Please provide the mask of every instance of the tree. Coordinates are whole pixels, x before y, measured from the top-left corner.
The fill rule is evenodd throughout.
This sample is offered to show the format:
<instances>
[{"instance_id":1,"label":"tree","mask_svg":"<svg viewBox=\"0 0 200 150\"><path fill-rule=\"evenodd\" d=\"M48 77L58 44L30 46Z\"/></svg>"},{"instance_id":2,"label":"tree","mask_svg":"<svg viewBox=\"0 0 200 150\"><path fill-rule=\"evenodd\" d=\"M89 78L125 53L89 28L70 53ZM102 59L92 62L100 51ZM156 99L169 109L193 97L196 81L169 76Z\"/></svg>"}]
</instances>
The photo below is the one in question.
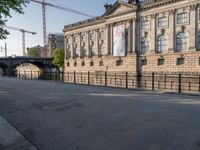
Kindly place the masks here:
<instances>
[{"instance_id":1,"label":"tree","mask_svg":"<svg viewBox=\"0 0 200 150\"><path fill-rule=\"evenodd\" d=\"M16 12L21 14L24 13L22 7L27 5L25 4L29 2L29 0L1 0L0 5L0 39L6 39L6 36L10 33L5 29L4 29L6 21L7 23L7 18L11 18L12 17L10 13L11 9L12 10Z\"/></svg>"},{"instance_id":2,"label":"tree","mask_svg":"<svg viewBox=\"0 0 200 150\"><path fill-rule=\"evenodd\" d=\"M53 53L53 63L52 61L53 65L55 65L56 67L63 68L64 66L64 49L56 48Z\"/></svg>"},{"instance_id":3,"label":"tree","mask_svg":"<svg viewBox=\"0 0 200 150\"><path fill-rule=\"evenodd\" d=\"M30 56L32 58L40 58L41 56L41 48L39 47L36 47L32 48L28 48L27 51L27 56Z\"/></svg>"}]
</instances>

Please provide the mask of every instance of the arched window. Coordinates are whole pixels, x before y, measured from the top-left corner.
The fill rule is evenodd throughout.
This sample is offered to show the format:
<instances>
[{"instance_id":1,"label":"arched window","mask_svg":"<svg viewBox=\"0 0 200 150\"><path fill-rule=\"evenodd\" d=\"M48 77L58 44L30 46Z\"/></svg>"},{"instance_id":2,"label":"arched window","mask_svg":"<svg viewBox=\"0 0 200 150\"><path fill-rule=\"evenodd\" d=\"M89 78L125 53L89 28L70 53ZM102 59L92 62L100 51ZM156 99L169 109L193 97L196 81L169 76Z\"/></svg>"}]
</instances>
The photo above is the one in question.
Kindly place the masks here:
<instances>
[{"instance_id":1,"label":"arched window","mask_svg":"<svg viewBox=\"0 0 200 150\"><path fill-rule=\"evenodd\" d=\"M66 57L68 60L71 56L71 52L70 45L68 45L66 51Z\"/></svg>"},{"instance_id":2,"label":"arched window","mask_svg":"<svg viewBox=\"0 0 200 150\"><path fill-rule=\"evenodd\" d=\"M146 37L142 39L141 46L141 53L144 54L148 52L149 50L149 41L147 37Z\"/></svg>"},{"instance_id":3,"label":"arched window","mask_svg":"<svg viewBox=\"0 0 200 150\"><path fill-rule=\"evenodd\" d=\"M180 52L187 49L187 34L184 32L180 32L182 33L178 33L176 39L176 51L179 52Z\"/></svg>"},{"instance_id":4,"label":"arched window","mask_svg":"<svg viewBox=\"0 0 200 150\"><path fill-rule=\"evenodd\" d=\"M100 45L99 46L99 56L102 56L106 54L105 49L104 41L101 41Z\"/></svg>"},{"instance_id":5,"label":"arched window","mask_svg":"<svg viewBox=\"0 0 200 150\"><path fill-rule=\"evenodd\" d=\"M91 57L95 56L95 50L96 50L94 42L92 42L90 46L89 55Z\"/></svg>"},{"instance_id":6,"label":"arched window","mask_svg":"<svg viewBox=\"0 0 200 150\"><path fill-rule=\"evenodd\" d=\"M78 52L77 48L77 44L75 44L75 46L73 50L73 58L75 59L78 57L77 50Z\"/></svg>"},{"instance_id":7,"label":"arched window","mask_svg":"<svg viewBox=\"0 0 200 150\"><path fill-rule=\"evenodd\" d=\"M157 42L157 51L158 53L162 53L162 52L166 51L167 47L167 39L165 35L162 35L158 37Z\"/></svg>"}]
</instances>

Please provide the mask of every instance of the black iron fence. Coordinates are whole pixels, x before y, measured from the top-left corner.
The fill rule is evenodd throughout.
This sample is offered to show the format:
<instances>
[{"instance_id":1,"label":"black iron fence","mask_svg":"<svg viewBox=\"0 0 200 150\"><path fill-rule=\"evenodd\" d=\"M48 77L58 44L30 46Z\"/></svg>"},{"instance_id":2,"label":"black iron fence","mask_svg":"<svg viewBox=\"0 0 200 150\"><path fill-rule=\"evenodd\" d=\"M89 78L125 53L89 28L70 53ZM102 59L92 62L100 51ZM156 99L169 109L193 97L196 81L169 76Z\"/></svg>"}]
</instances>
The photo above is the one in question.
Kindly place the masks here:
<instances>
[{"instance_id":1,"label":"black iron fence","mask_svg":"<svg viewBox=\"0 0 200 150\"><path fill-rule=\"evenodd\" d=\"M196 74L195 75L183 74L174 74L152 73L144 73L140 75L138 75L133 72L101 72L103 71L95 72L45 72L41 73L38 71L24 71L26 72L21 72L13 73L12 76L13 76L24 79L35 79L50 80L60 82L71 83L76 84L80 84L95 85L109 87L116 87L133 89L137 88L153 90L163 90L176 92L183 93L181 92L196 93L200 93L200 75Z\"/></svg>"}]
</instances>

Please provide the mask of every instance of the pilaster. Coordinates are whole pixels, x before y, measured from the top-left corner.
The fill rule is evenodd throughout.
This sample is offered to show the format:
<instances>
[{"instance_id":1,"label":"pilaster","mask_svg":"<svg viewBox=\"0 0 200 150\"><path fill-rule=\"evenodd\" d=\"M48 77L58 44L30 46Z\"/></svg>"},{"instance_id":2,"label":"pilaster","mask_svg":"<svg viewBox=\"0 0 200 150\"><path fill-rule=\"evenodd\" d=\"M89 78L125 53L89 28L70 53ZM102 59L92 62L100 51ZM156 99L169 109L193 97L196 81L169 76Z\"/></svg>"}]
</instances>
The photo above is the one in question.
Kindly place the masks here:
<instances>
[{"instance_id":1,"label":"pilaster","mask_svg":"<svg viewBox=\"0 0 200 150\"><path fill-rule=\"evenodd\" d=\"M156 14L152 14L154 15L151 15L151 24L150 22L151 26L150 24L151 32L151 46L150 53L153 54L156 52Z\"/></svg>"},{"instance_id":2,"label":"pilaster","mask_svg":"<svg viewBox=\"0 0 200 150\"><path fill-rule=\"evenodd\" d=\"M95 32L95 49L96 47L95 51L95 55L98 55L99 53L99 29L96 29Z\"/></svg>"},{"instance_id":3,"label":"pilaster","mask_svg":"<svg viewBox=\"0 0 200 150\"><path fill-rule=\"evenodd\" d=\"M175 49L175 34L176 36L175 29L175 11L174 10L170 10L169 13L169 21L168 22L170 31L169 29L169 34L168 49L168 53L173 53Z\"/></svg>"},{"instance_id":4,"label":"pilaster","mask_svg":"<svg viewBox=\"0 0 200 150\"><path fill-rule=\"evenodd\" d=\"M196 51L196 18L197 20L196 15L196 5L191 5L190 8L190 29L189 44L189 51Z\"/></svg>"},{"instance_id":5,"label":"pilaster","mask_svg":"<svg viewBox=\"0 0 200 150\"><path fill-rule=\"evenodd\" d=\"M129 21L128 37L128 52L131 53L132 53L133 49L132 50L132 45L133 37L132 39L133 35L133 27L132 23L133 25L133 21L131 18Z\"/></svg>"}]
</instances>

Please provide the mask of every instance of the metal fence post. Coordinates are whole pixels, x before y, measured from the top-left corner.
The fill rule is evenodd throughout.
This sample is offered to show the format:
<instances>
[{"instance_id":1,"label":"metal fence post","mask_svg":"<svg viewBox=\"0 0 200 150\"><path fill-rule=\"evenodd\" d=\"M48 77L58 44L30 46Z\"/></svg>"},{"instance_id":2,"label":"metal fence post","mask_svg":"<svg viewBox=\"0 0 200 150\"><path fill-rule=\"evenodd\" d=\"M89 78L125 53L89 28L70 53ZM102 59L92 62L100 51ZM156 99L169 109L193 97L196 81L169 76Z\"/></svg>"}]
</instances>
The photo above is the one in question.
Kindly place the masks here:
<instances>
[{"instance_id":1,"label":"metal fence post","mask_svg":"<svg viewBox=\"0 0 200 150\"><path fill-rule=\"evenodd\" d=\"M167 76L165 73L164 78L164 89L166 89Z\"/></svg>"},{"instance_id":2,"label":"metal fence post","mask_svg":"<svg viewBox=\"0 0 200 150\"><path fill-rule=\"evenodd\" d=\"M24 72L25 80L27 78L26 75L26 69Z\"/></svg>"},{"instance_id":3,"label":"metal fence post","mask_svg":"<svg viewBox=\"0 0 200 150\"><path fill-rule=\"evenodd\" d=\"M128 72L126 72L126 87L128 90Z\"/></svg>"},{"instance_id":4,"label":"metal fence post","mask_svg":"<svg viewBox=\"0 0 200 150\"><path fill-rule=\"evenodd\" d=\"M182 79L181 75L180 73L178 78L179 80L178 92L181 93L182 91L181 86L182 82L181 78Z\"/></svg>"},{"instance_id":5,"label":"metal fence post","mask_svg":"<svg viewBox=\"0 0 200 150\"><path fill-rule=\"evenodd\" d=\"M200 91L200 74L199 76L199 93Z\"/></svg>"},{"instance_id":6,"label":"metal fence post","mask_svg":"<svg viewBox=\"0 0 200 150\"><path fill-rule=\"evenodd\" d=\"M76 72L74 70L74 84L76 84Z\"/></svg>"},{"instance_id":7,"label":"metal fence post","mask_svg":"<svg viewBox=\"0 0 200 150\"><path fill-rule=\"evenodd\" d=\"M105 87L107 87L107 71L105 71Z\"/></svg>"},{"instance_id":8,"label":"metal fence post","mask_svg":"<svg viewBox=\"0 0 200 150\"><path fill-rule=\"evenodd\" d=\"M32 79L32 69L31 71L31 81Z\"/></svg>"},{"instance_id":9,"label":"metal fence post","mask_svg":"<svg viewBox=\"0 0 200 150\"><path fill-rule=\"evenodd\" d=\"M62 73L62 82L64 82L64 79L65 75L64 71L60 72Z\"/></svg>"},{"instance_id":10,"label":"metal fence post","mask_svg":"<svg viewBox=\"0 0 200 150\"><path fill-rule=\"evenodd\" d=\"M90 72L88 70L88 85L90 85Z\"/></svg>"},{"instance_id":11,"label":"metal fence post","mask_svg":"<svg viewBox=\"0 0 200 150\"><path fill-rule=\"evenodd\" d=\"M19 77L21 80L21 74L20 69L18 73L19 73Z\"/></svg>"},{"instance_id":12,"label":"metal fence post","mask_svg":"<svg viewBox=\"0 0 200 150\"><path fill-rule=\"evenodd\" d=\"M153 71L152 76L152 90L155 90L154 85L155 77L155 73Z\"/></svg>"}]
</instances>

